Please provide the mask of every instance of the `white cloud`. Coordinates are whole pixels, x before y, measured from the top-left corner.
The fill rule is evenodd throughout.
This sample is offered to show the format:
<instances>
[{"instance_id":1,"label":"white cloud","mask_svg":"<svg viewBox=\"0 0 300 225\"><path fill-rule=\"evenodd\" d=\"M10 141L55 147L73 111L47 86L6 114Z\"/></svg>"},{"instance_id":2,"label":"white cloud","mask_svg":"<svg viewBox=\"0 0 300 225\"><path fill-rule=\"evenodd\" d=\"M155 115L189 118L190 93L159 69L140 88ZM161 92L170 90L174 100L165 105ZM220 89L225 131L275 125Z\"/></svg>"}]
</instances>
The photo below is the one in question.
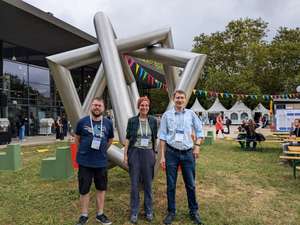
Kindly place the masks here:
<instances>
[{"instance_id":1,"label":"white cloud","mask_svg":"<svg viewBox=\"0 0 300 225\"><path fill-rule=\"evenodd\" d=\"M25 0L26 2L35 6L43 10L52 12L54 16L65 21L70 24L81 29L90 34L95 36L93 24L93 17L97 11L103 11L110 19L119 37L126 37L143 32L160 28L166 26L171 26L174 38L175 47L179 49L191 50L193 37L201 33L210 33L224 29L228 22L234 19L249 17L250 18L256 18L260 17L267 22L269 22L269 28L272 36L280 26L285 26L293 28L300 26L300 0L263 0L212 0L208 1L202 0L150 0L146 1L136 0L88 0L84 1L80 0Z\"/></svg>"}]
</instances>

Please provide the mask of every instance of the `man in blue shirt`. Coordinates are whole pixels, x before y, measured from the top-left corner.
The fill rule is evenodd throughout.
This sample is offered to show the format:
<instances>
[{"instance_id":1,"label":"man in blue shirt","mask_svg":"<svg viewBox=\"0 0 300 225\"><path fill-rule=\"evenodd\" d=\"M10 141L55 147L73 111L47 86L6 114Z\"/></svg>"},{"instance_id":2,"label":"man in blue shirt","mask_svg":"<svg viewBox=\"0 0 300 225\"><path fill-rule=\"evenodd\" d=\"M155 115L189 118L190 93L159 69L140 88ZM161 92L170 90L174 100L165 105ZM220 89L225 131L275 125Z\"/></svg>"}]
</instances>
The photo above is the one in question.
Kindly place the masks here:
<instances>
[{"instance_id":1,"label":"man in blue shirt","mask_svg":"<svg viewBox=\"0 0 300 225\"><path fill-rule=\"evenodd\" d=\"M200 144L203 137L203 133L201 121L193 111L185 108L186 102L186 95L184 91L180 90L176 90L173 95L173 99L175 106L163 114L161 121L159 134L161 157L161 164L163 168L166 168L167 186L168 214L164 220L164 224L171 224L175 217L176 209L175 199L177 175L178 166L181 165L183 179L184 179L188 200L189 211L191 219L197 224L202 224L198 210L198 204L196 199L195 182L195 159L199 157ZM192 137L193 132L194 132L196 139L194 144Z\"/></svg>"},{"instance_id":2,"label":"man in blue shirt","mask_svg":"<svg viewBox=\"0 0 300 225\"><path fill-rule=\"evenodd\" d=\"M105 192L107 188L107 150L110 146L114 138L113 127L111 121L103 116L103 113L105 109L103 99L99 98L94 98L90 108L90 115L80 119L77 125L76 130L75 143L79 146L77 156L77 163L79 164L78 179L80 198L81 214L77 225L83 225L87 223L88 219L89 192L93 179L96 187L96 195L97 211L96 220L104 225L110 225L111 223L103 212L104 206Z\"/></svg>"}]
</instances>

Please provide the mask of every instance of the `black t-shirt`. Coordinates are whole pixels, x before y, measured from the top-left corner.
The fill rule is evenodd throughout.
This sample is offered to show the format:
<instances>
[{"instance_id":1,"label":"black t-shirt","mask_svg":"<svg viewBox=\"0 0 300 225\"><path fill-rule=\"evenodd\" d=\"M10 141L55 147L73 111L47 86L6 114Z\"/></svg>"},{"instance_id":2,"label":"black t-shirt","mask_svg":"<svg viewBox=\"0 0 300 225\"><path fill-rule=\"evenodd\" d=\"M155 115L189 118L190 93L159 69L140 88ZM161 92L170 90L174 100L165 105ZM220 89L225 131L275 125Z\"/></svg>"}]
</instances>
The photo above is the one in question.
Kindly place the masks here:
<instances>
[{"instance_id":1,"label":"black t-shirt","mask_svg":"<svg viewBox=\"0 0 300 225\"><path fill-rule=\"evenodd\" d=\"M297 136L295 137L300 137L300 128L295 128L294 131L293 130L291 134Z\"/></svg>"}]
</instances>

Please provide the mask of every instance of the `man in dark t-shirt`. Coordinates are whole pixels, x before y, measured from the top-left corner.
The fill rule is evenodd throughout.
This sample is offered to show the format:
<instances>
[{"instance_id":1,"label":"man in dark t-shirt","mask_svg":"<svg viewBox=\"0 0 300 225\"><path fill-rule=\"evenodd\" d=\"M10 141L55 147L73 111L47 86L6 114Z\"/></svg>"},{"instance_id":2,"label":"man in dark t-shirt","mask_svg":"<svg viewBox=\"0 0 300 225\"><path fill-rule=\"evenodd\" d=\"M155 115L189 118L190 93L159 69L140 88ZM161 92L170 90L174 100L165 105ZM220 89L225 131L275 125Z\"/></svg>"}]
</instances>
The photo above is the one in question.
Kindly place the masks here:
<instances>
[{"instance_id":1,"label":"man in dark t-shirt","mask_svg":"<svg viewBox=\"0 0 300 225\"><path fill-rule=\"evenodd\" d=\"M300 137L300 121L299 119L295 119L293 125L294 126L292 130L290 132L290 138L291 140L296 138L299 137ZM281 146L283 146L283 152L286 151L288 151L288 146L299 146L300 144L299 142L291 141L292 142L285 143Z\"/></svg>"},{"instance_id":2,"label":"man in dark t-shirt","mask_svg":"<svg viewBox=\"0 0 300 225\"><path fill-rule=\"evenodd\" d=\"M77 161L79 165L78 176L78 181L80 197L81 214L77 225L83 225L87 223L88 219L88 209L90 188L93 180L96 188L96 195L97 211L96 220L105 225L110 225L111 223L107 217L103 212L105 195L105 192L107 188L107 150L110 146L114 138L113 127L111 121L104 117L103 113L105 109L103 100L100 98L94 98L91 105L90 111L90 115L82 118L77 124L75 135L76 133L75 141L78 146Z\"/></svg>"}]
</instances>

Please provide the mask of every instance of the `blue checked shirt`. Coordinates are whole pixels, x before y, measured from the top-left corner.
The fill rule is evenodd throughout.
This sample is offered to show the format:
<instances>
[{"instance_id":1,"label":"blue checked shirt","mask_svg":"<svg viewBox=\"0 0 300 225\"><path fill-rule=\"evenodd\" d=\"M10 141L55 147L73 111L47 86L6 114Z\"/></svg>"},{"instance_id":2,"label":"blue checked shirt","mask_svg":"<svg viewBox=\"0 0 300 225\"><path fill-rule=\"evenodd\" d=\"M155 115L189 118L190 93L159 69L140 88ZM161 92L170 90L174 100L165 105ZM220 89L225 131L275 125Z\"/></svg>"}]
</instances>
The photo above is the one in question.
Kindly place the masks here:
<instances>
[{"instance_id":1,"label":"blue checked shirt","mask_svg":"<svg viewBox=\"0 0 300 225\"><path fill-rule=\"evenodd\" d=\"M192 110L188 109L184 109L184 110L180 112L176 112L174 107L164 113L161 119L159 134L159 139L164 141L171 146L178 149L185 150L189 149L193 147L192 132L194 129L197 140L204 137L204 133L202 128L202 124L200 120L196 114ZM184 136L183 141L175 141L175 135L177 130L183 131Z\"/></svg>"}]
</instances>

